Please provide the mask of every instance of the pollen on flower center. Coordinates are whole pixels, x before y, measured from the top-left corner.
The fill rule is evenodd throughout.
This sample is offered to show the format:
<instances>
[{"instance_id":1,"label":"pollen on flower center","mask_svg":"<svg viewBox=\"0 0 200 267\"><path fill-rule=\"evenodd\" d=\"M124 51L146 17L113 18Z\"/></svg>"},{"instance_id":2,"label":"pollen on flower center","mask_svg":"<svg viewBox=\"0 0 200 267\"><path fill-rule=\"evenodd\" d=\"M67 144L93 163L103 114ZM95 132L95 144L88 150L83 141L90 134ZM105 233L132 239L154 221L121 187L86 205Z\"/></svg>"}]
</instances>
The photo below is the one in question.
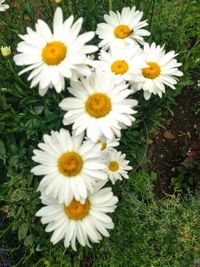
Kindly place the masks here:
<instances>
[{"instance_id":1,"label":"pollen on flower center","mask_svg":"<svg viewBox=\"0 0 200 267\"><path fill-rule=\"evenodd\" d=\"M129 66L126 61L122 60L118 60L114 62L113 62L111 66L112 73L113 72L116 74L123 74L127 72L129 68Z\"/></svg>"},{"instance_id":2,"label":"pollen on flower center","mask_svg":"<svg viewBox=\"0 0 200 267\"><path fill-rule=\"evenodd\" d=\"M157 63L153 62L148 62L146 63L150 66L146 68L144 68L142 69L142 73L144 77L150 79L154 79L159 76L161 71L160 67Z\"/></svg>"},{"instance_id":3,"label":"pollen on flower center","mask_svg":"<svg viewBox=\"0 0 200 267\"><path fill-rule=\"evenodd\" d=\"M83 164L82 158L78 153L74 152L65 152L67 153L63 153L58 160L58 168L61 173L65 176L75 176L79 174L82 168Z\"/></svg>"},{"instance_id":4,"label":"pollen on flower center","mask_svg":"<svg viewBox=\"0 0 200 267\"><path fill-rule=\"evenodd\" d=\"M59 62L62 62L66 56L67 52L67 48L62 42L55 41L47 43L47 45L43 48L42 53L42 57L44 62L49 65L57 65L61 63Z\"/></svg>"},{"instance_id":5,"label":"pollen on flower center","mask_svg":"<svg viewBox=\"0 0 200 267\"><path fill-rule=\"evenodd\" d=\"M90 208L90 202L88 198L86 200L84 204L82 204L74 198L73 199L69 206L64 206L64 210L67 216L71 219L76 220L80 220L87 216L89 212Z\"/></svg>"},{"instance_id":6,"label":"pollen on flower center","mask_svg":"<svg viewBox=\"0 0 200 267\"><path fill-rule=\"evenodd\" d=\"M109 98L109 97L104 94L100 93L94 93L93 95L89 96L85 104L86 111L93 117L98 118L106 116L110 111L111 109L111 102Z\"/></svg>"},{"instance_id":7,"label":"pollen on flower center","mask_svg":"<svg viewBox=\"0 0 200 267\"><path fill-rule=\"evenodd\" d=\"M132 32L132 30L126 25L121 25L117 26L114 30L114 34L116 38L123 39L127 38Z\"/></svg>"},{"instance_id":8,"label":"pollen on flower center","mask_svg":"<svg viewBox=\"0 0 200 267\"><path fill-rule=\"evenodd\" d=\"M110 162L108 167L110 171L114 172L118 170L119 169L119 165L116 161L112 161Z\"/></svg>"}]
</instances>

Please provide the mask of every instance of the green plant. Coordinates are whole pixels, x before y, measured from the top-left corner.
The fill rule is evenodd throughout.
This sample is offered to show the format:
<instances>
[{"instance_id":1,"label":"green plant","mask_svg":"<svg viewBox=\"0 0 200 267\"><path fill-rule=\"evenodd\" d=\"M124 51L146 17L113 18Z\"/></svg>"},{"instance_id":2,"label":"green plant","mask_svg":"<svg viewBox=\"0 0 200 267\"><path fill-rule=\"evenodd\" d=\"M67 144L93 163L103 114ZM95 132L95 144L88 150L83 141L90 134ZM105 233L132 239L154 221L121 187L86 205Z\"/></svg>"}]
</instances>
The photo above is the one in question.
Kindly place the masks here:
<instances>
[{"instance_id":1,"label":"green plant","mask_svg":"<svg viewBox=\"0 0 200 267\"><path fill-rule=\"evenodd\" d=\"M149 134L155 131L156 127L162 126L162 119L167 112L171 112L171 106L175 101L175 97L181 93L183 87L193 83L189 72L197 67L199 54L199 36L195 28L199 26L198 15L198 1L168 1L164 0L138 1L99 1L87 0L83 1L68 1L61 4L66 16L74 13L76 18L82 15L85 19L83 30L95 30L97 23L102 22L103 14L107 13L108 9L119 10L126 5L130 6L134 5L143 10L145 15L149 20L152 33L150 40L159 43L166 43L166 49L180 51L179 59L183 64L184 75L175 91L169 89L163 98L153 97L151 102L145 102L140 91L134 95L140 100L136 123L122 134L121 148L128 156L133 167L133 172L127 184L125 182L115 188L116 193L122 201L114 218L116 227L111 233L111 237L99 245L95 245L92 250L87 248L75 253L70 250L64 250L62 242L53 247L49 241L49 234L45 233L44 228L35 216L35 212L39 209L39 194L35 191L40 180L29 173L33 165L31 158L33 149L41 139L43 134L60 128L63 114L57 105L67 93L57 95L50 91L44 98L39 97L36 89L30 89L27 81L17 75L18 67L14 66L13 59L0 57L0 71L3 75L0 87L0 177L1 181L0 190L1 209L3 218L0 227L0 238L4 240L0 247L4 252L0 260L9 259L12 266L78 266L82 260L84 266L111 266L116 267L125 266L138 267L161 266L186 267L190 266L200 253L199 240L199 200L190 194L184 199L179 196L169 196L161 200L155 198L154 191L155 173L148 174L143 168L147 160L145 154L149 141ZM31 1L19 0L14 2L9 16L0 15L0 45L11 45L13 53L19 40L17 34L24 33L27 26L33 27L37 17L50 21L56 5L50 1ZM192 40L192 47L188 47L188 40Z\"/></svg>"},{"instance_id":2,"label":"green plant","mask_svg":"<svg viewBox=\"0 0 200 267\"><path fill-rule=\"evenodd\" d=\"M200 153L199 148L200 144L197 142L198 143L194 144L192 148L188 150L187 155L187 156L179 165L174 168L178 172L177 176L172 178L172 187L173 185L176 191L181 190L186 190L188 191L196 188L196 193L199 197L199 191L198 187L199 183L200 165Z\"/></svg>"}]
</instances>

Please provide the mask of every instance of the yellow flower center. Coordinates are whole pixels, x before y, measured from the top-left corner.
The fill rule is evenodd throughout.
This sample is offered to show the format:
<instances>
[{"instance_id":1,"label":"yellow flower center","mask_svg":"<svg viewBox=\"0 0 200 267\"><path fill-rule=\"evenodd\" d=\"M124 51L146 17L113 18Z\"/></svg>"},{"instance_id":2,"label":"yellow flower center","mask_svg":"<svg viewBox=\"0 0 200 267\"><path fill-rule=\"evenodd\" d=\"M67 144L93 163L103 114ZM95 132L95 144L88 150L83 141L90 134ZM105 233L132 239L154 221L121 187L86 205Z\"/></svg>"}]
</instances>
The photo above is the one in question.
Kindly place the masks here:
<instances>
[{"instance_id":1,"label":"yellow flower center","mask_svg":"<svg viewBox=\"0 0 200 267\"><path fill-rule=\"evenodd\" d=\"M123 74L127 72L129 68L129 66L126 61L122 60L118 60L114 62L113 62L111 66L112 73L113 72L116 74Z\"/></svg>"},{"instance_id":2,"label":"yellow flower center","mask_svg":"<svg viewBox=\"0 0 200 267\"><path fill-rule=\"evenodd\" d=\"M64 210L67 216L71 219L76 220L80 220L87 216L89 212L90 208L90 202L88 198L86 200L84 204L82 204L74 198L73 199L69 206L64 206Z\"/></svg>"},{"instance_id":3,"label":"yellow flower center","mask_svg":"<svg viewBox=\"0 0 200 267\"><path fill-rule=\"evenodd\" d=\"M102 145L101 150L105 150L107 146L107 143L102 143L99 139L97 142L98 145L100 143Z\"/></svg>"},{"instance_id":4,"label":"yellow flower center","mask_svg":"<svg viewBox=\"0 0 200 267\"><path fill-rule=\"evenodd\" d=\"M61 173L66 176L75 176L79 174L82 169L83 165L82 157L77 153L75 152L65 152L67 153L63 153L58 160L58 168Z\"/></svg>"},{"instance_id":5,"label":"yellow flower center","mask_svg":"<svg viewBox=\"0 0 200 267\"><path fill-rule=\"evenodd\" d=\"M89 96L85 104L86 111L93 117L98 118L106 116L110 111L111 109L111 102L109 97L104 94L100 93L94 93L93 95Z\"/></svg>"},{"instance_id":6,"label":"yellow flower center","mask_svg":"<svg viewBox=\"0 0 200 267\"><path fill-rule=\"evenodd\" d=\"M106 143L102 143L102 147L101 150L105 150L107 146L107 144Z\"/></svg>"},{"instance_id":7,"label":"yellow flower center","mask_svg":"<svg viewBox=\"0 0 200 267\"><path fill-rule=\"evenodd\" d=\"M42 57L44 62L49 65L56 65L60 64L61 60L62 62L66 56L67 52L67 48L62 42L54 41L53 42L47 43L47 45L43 48L42 53Z\"/></svg>"},{"instance_id":8,"label":"yellow flower center","mask_svg":"<svg viewBox=\"0 0 200 267\"><path fill-rule=\"evenodd\" d=\"M121 25L117 26L114 30L114 34L116 38L123 39L127 38L132 32L132 30L126 25Z\"/></svg>"},{"instance_id":9,"label":"yellow flower center","mask_svg":"<svg viewBox=\"0 0 200 267\"><path fill-rule=\"evenodd\" d=\"M150 79L154 79L158 76L159 76L161 71L160 67L157 63L153 62L148 62L146 63L150 66L146 68L144 68L142 69L142 73L144 77Z\"/></svg>"},{"instance_id":10,"label":"yellow flower center","mask_svg":"<svg viewBox=\"0 0 200 267\"><path fill-rule=\"evenodd\" d=\"M108 167L110 171L114 172L118 170L119 169L119 165L118 162L114 161L112 161L110 162Z\"/></svg>"}]
</instances>

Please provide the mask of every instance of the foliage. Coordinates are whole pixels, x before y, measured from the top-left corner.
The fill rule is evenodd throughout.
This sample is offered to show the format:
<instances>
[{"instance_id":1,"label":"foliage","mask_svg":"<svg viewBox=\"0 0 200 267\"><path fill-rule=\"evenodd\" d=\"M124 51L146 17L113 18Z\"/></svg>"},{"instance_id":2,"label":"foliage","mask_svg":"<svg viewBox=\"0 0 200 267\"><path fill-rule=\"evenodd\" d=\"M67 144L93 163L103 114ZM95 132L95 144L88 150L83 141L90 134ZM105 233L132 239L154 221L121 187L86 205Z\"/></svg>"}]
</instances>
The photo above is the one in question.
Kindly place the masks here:
<instances>
[{"instance_id":1,"label":"foliage","mask_svg":"<svg viewBox=\"0 0 200 267\"><path fill-rule=\"evenodd\" d=\"M121 201L114 218L115 222L117 222L117 226L109 239L104 241L103 246L99 246L98 250L88 251L94 255L95 261L92 266L133 266L131 267L154 266L156 267L163 266L183 267L192 266L194 260L198 259L200 251L199 240L200 236L199 229L199 214L198 210L200 201L191 195L184 199L179 196L176 197L173 195L157 201L151 190L152 185L151 180L155 179L154 174L149 177L145 172L141 171L135 176L130 178L129 186L122 185L121 194ZM137 194L141 197L139 199Z\"/></svg>"},{"instance_id":2,"label":"foliage","mask_svg":"<svg viewBox=\"0 0 200 267\"><path fill-rule=\"evenodd\" d=\"M196 195L200 196L199 188L199 184L200 164L200 151L199 146L200 148L200 143L196 142L188 151L187 153L187 157L177 166L176 166L175 170L178 174L174 177L172 179L172 184L177 192L178 190L182 191L183 189L183 191L187 190L188 192L192 186L195 190Z\"/></svg>"},{"instance_id":3,"label":"foliage","mask_svg":"<svg viewBox=\"0 0 200 267\"><path fill-rule=\"evenodd\" d=\"M128 183L123 183L115 187L116 194L122 200L114 216L115 230L111 232L111 237L90 249L86 248L78 254L64 248L62 242L55 246L51 245L49 241L50 234L45 233L44 228L35 217L35 213L39 208L39 195L36 190L40 179L29 173L33 163L31 159L33 150L41 139L43 134L59 129L62 125L63 112L56 106L68 92L59 95L51 91L42 99L35 88L30 89L25 75L24 79L17 76L18 68L14 64L11 58L0 57L0 70L1 74L0 97L0 175L1 182L0 194L2 217L0 228L0 238L4 240L1 244L0 253L0 261L3 265L8 258L11 266L72 266L78 266L79 262L83 260L83 266L124 266L139 267L159 266L188 267L200 255L199 234L199 200L189 194L184 200L179 196L169 196L161 200L157 200L153 192L154 182L157 174L149 174L141 169L146 162L145 153L149 140L148 134L154 131L162 123L161 119L166 112L171 112L171 106L184 86L191 84L190 72L195 69L198 64L199 48L199 36L195 29L199 27L198 14L198 1L179 0L175 1L160 0L142 1L135 0L111 1L101 0L65 1L61 4L66 17L73 12L76 18L83 16L85 20L83 30L95 30L97 23L102 22L103 14L107 13L111 2L113 10L119 10L126 5L131 6L135 4L138 8L144 11L145 17L149 19L152 35L150 40L154 40L158 43L166 43L166 50L174 49L179 52L179 61L183 63L183 68L185 75L179 83L175 91L169 89L163 98L154 97L148 102L144 101L141 91L134 95L140 102L138 109L137 120L135 124L123 133L121 148L128 156L134 169ZM10 45L14 54L19 39L16 34L24 33L27 26L33 27L38 16L47 21L51 21L56 4L47 0L29 1L21 0L12 2L8 17L0 13L0 45Z\"/></svg>"}]
</instances>

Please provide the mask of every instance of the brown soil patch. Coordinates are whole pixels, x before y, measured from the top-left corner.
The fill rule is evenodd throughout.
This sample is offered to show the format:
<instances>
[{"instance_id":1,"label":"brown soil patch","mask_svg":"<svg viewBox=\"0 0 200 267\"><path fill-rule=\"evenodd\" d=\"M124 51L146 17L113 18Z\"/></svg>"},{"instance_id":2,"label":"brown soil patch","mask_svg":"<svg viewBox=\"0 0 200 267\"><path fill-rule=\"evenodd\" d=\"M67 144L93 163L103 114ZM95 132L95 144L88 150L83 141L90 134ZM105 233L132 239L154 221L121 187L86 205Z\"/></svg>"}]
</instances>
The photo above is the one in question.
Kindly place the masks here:
<instances>
[{"instance_id":1,"label":"brown soil patch","mask_svg":"<svg viewBox=\"0 0 200 267\"><path fill-rule=\"evenodd\" d=\"M174 171L175 167L181 163L187 156L187 152L195 143L200 141L200 88L188 87L183 90L181 95L177 97L175 106L173 108L174 116L171 115L167 117L163 123L166 129L161 128L150 138L154 141L149 147L147 154L152 164L148 166L148 169L155 171L159 175L155 185L155 191L159 198L165 195L165 193L172 193L171 182L171 178L175 175Z\"/></svg>"}]
</instances>

